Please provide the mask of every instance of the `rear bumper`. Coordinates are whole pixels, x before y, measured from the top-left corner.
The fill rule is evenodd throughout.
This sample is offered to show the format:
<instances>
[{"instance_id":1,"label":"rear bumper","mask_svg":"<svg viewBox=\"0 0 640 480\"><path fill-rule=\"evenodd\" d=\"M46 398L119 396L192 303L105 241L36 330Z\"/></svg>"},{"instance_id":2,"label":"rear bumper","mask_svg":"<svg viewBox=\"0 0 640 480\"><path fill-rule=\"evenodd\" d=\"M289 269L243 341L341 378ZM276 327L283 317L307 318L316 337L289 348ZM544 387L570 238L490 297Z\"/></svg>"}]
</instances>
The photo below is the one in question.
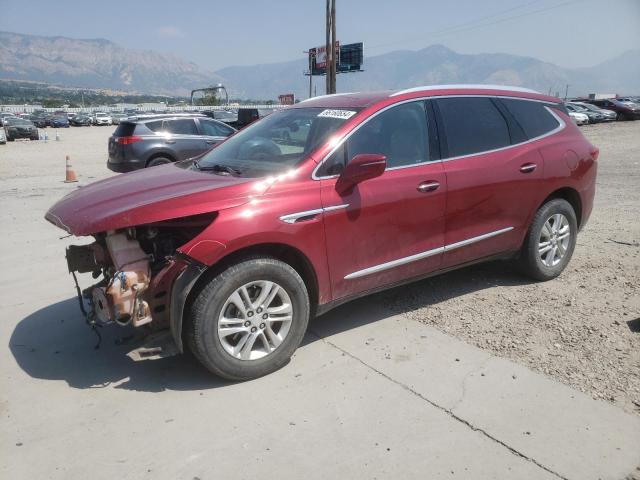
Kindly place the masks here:
<instances>
[{"instance_id":1,"label":"rear bumper","mask_svg":"<svg viewBox=\"0 0 640 480\"><path fill-rule=\"evenodd\" d=\"M109 157L107 164L108 169L114 172L121 173L125 173L144 168L146 164L141 160L112 161L114 160Z\"/></svg>"}]
</instances>

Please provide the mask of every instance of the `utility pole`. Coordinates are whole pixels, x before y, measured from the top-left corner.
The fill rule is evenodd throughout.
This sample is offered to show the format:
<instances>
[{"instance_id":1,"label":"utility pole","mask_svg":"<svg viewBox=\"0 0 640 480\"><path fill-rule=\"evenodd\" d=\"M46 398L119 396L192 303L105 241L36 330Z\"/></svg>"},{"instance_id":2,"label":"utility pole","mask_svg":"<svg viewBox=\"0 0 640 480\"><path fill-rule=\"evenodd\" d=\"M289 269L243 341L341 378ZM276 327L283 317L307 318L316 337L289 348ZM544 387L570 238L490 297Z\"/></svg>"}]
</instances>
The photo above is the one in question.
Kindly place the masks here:
<instances>
[{"instance_id":1,"label":"utility pole","mask_svg":"<svg viewBox=\"0 0 640 480\"><path fill-rule=\"evenodd\" d=\"M313 80L312 82L313 76L313 67L312 69L313 64L312 55L310 51L304 51L302 52L308 55L309 79L309 98L312 98Z\"/></svg>"},{"instance_id":2,"label":"utility pole","mask_svg":"<svg viewBox=\"0 0 640 480\"><path fill-rule=\"evenodd\" d=\"M335 4L335 0L326 0L326 65L325 69L326 73L326 93L331 94L336 93L336 58L335 53L336 31L335 14L336 16Z\"/></svg>"},{"instance_id":3,"label":"utility pole","mask_svg":"<svg viewBox=\"0 0 640 480\"><path fill-rule=\"evenodd\" d=\"M568 90L570 85L568 84L566 84L564 100L566 101L568 96Z\"/></svg>"},{"instance_id":4,"label":"utility pole","mask_svg":"<svg viewBox=\"0 0 640 480\"><path fill-rule=\"evenodd\" d=\"M337 41L336 36L336 0L332 0L331 11L331 29L332 27L331 36L332 36L331 43L331 92L332 94L336 93L336 77L337 61L335 47Z\"/></svg>"}]
</instances>

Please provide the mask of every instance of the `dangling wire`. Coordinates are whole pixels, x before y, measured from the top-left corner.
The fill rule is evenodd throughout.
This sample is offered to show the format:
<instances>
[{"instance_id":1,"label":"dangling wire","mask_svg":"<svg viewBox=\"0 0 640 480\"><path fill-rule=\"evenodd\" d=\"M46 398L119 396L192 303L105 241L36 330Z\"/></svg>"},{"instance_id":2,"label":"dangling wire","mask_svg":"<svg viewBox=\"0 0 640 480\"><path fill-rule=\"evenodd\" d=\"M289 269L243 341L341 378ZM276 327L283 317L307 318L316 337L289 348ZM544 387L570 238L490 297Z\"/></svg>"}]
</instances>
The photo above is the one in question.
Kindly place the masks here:
<instances>
[{"instance_id":1,"label":"dangling wire","mask_svg":"<svg viewBox=\"0 0 640 480\"><path fill-rule=\"evenodd\" d=\"M93 349L99 349L102 339L100 332L98 331L98 327L102 327L87 313L84 303L81 291L75 272L71 272L74 280L80 309L85 318L87 324L93 331L96 335L98 340Z\"/></svg>"}]
</instances>

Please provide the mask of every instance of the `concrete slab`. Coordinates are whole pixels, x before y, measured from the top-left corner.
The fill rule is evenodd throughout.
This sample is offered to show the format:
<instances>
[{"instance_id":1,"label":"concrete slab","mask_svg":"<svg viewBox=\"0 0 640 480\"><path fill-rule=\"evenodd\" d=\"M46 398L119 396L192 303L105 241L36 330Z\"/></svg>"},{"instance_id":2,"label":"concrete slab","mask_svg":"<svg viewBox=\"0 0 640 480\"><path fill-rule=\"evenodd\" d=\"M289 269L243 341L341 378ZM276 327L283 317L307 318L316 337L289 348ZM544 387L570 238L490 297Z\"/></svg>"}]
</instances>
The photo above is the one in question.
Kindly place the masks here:
<instances>
[{"instance_id":1,"label":"concrete slab","mask_svg":"<svg viewBox=\"0 0 640 480\"><path fill-rule=\"evenodd\" d=\"M126 347L113 345L118 329L105 330L101 350L93 350L93 338L82 324L73 298L30 312L27 306L9 308L8 317L20 319L13 330L3 323L1 335L9 339L9 349L1 352L2 394L0 478L104 479L247 478L400 478L551 479L557 477L454 418L327 343L309 336L289 366L271 376L241 384L225 383L210 375L194 362L182 357L133 364L124 354Z\"/></svg>"},{"instance_id":2,"label":"concrete slab","mask_svg":"<svg viewBox=\"0 0 640 480\"><path fill-rule=\"evenodd\" d=\"M640 419L602 401L597 401L568 387L507 360L494 357L479 349L441 333L433 328L399 315L391 316L378 304L375 296L343 307L316 321L312 327L313 332L328 343L337 347L384 377L393 381L463 422L564 478L589 479L621 479L636 469L640 462Z\"/></svg>"}]
</instances>

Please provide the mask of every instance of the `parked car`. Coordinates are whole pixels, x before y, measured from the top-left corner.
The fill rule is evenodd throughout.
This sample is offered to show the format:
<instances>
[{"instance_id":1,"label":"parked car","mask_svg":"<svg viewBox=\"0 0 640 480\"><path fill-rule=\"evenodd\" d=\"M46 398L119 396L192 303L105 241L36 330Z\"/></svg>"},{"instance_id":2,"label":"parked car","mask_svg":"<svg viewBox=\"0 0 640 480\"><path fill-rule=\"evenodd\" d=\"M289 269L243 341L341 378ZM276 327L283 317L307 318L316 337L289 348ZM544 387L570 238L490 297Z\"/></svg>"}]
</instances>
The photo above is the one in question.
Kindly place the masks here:
<instances>
[{"instance_id":1,"label":"parked car","mask_svg":"<svg viewBox=\"0 0 640 480\"><path fill-rule=\"evenodd\" d=\"M69 128L70 124L67 116L65 115L61 115L57 116L53 116L50 122L51 127L56 128Z\"/></svg>"},{"instance_id":2,"label":"parked car","mask_svg":"<svg viewBox=\"0 0 640 480\"><path fill-rule=\"evenodd\" d=\"M235 128L238 126L238 117L237 113L233 113L229 111L223 110L208 110L200 112L200 113L211 118L218 120L227 124Z\"/></svg>"},{"instance_id":3,"label":"parked car","mask_svg":"<svg viewBox=\"0 0 640 480\"><path fill-rule=\"evenodd\" d=\"M7 141L5 132L4 128L0 128L0 144L6 144Z\"/></svg>"},{"instance_id":4,"label":"parked car","mask_svg":"<svg viewBox=\"0 0 640 480\"><path fill-rule=\"evenodd\" d=\"M259 119L263 118L269 115L274 112L274 109L268 109L246 108L239 108L237 114L237 120L235 126L237 129L243 128Z\"/></svg>"},{"instance_id":5,"label":"parked car","mask_svg":"<svg viewBox=\"0 0 640 480\"><path fill-rule=\"evenodd\" d=\"M121 121L108 142L108 169L117 172L126 172L137 169L156 166L198 156L210 149L215 145L234 133L235 129L221 122L204 117L188 116L152 116L146 119Z\"/></svg>"},{"instance_id":6,"label":"parked car","mask_svg":"<svg viewBox=\"0 0 640 480\"><path fill-rule=\"evenodd\" d=\"M571 118L574 122L575 123L580 126L585 125L589 123L589 118L586 114L573 111L568 109L568 113Z\"/></svg>"},{"instance_id":7,"label":"parked car","mask_svg":"<svg viewBox=\"0 0 640 480\"><path fill-rule=\"evenodd\" d=\"M5 123L4 123L6 119L13 118L20 118L16 116L15 113L10 113L6 112L4 113L0 113L0 126L4 126Z\"/></svg>"},{"instance_id":8,"label":"parked car","mask_svg":"<svg viewBox=\"0 0 640 480\"><path fill-rule=\"evenodd\" d=\"M72 191L48 210L46 219L73 235L95 237L95 243L70 247L66 254L70 272L91 272L104 278L84 291L89 304L89 318L102 323L168 326L179 351L189 348L211 372L230 379L243 380L265 375L285 365L304 337L310 315L319 315L353 298L488 259L516 259L531 278L542 281L554 278L565 269L573 253L578 232L590 217L595 192L597 148L589 143L570 119L561 100L524 89L489 86L438 86L414 88L393 93L373 93L315 97L282 110L247 127L199 158L115 177ZM310 123L303 147L278 142L275 130Z\"/></svg>"},{"instance_id":9,"label":"parked car","mask_svg":"<svg viewBox=\"0 0 640 480\"><path fill-rule=\"evenodd\" d=\"M95 112L92 118L92 123L97 126L102 125L111 125L112 123L112 118L109 114L102 112Z\"/></svg>"},{"instance_id":10,"label":"parked car","mask_svg":"<svg viewBox=\"0 0 640 480\"><path fill-rule=\"evenodd\" d=\"M74 126L91 126L93 122L92 119L89 115L83 114L77 114L70 120L70 124Z\"/></svg>"},{"instance_id":11,"label":"parked car","mask_svg":"<svg viewBox=\"0 0 640 480\"><path fill-rule=\"evenodd\" d=\"M126 114L122 113L112 113L111 115L112 123L113 125L117 125L119 124L121 120L126 119L128 116Z\"/></svg>"},{"instance_id":12,"label":"parked car","mask_svg":"<svg viewBox=\"0 0 640 480\"><path fill-rule=\"evenodd\" d=\"M638 100L634 97L619 97L615 99L617 100L617 101L624 104L638 105Z\"/></svg>"},{"instance_id":13,"label":"parked car","mask_svg":"<svg viewBox=\"0 0 640 480\"><path fill-rule=\"evenodd\" d=\"M617 114L610 110L601 109L595 105L587 103L581 102L571 102L572 105L576 105L584 108L592 112L600 114L603 118L602 122L603 121L612 121L616 120ZM587 112L582 112L585 113Z\"/></svg>"},{"instance_id":14,"label":"parked car","mask_svg":"<svg viewBox=\"0 0 640 480\"><path fill-rule=\"evenodd\" d=\"M583 114L587 116L587 123L593 124L598 123L605 121L605 116L600 113L591 111L588 109L578 104L569 102L570 103L565 103L565 106L569 112Z\"/></svg>"},{"instance_id":15,"label":"parked car","mask_svg":"<svg viewBox=\"0 0 640 480\"><path fill-rule=\"evenodd\" d=\"M588 102L601 108L614 111L617 115L617 120L635 120L640 118L640 106L635 106L635 104L626 104L614 99L602 99L598 100L588 100Z\"/></svg>"},{"instance_id":16,"label":"parked car","mask_svg":"<svg viewBox=\"0 0 640 480\"><path fill-rule=\"evenodd\" d=\"M36 127L41 128L45 128L48 126L48 122L46 117L39 115L35 114L31 114L28 118Z\"/></svg>"},{"instance_id":17,"label":"parked car","mask_svg":"<svg viewBox=\"0 0 640 480\"><path fill-rule=\"evenodd\" d=\"M4 128L7 141L14 141L15 139L26 138L33 140L39 140L39 135L37 127L29 120L15 117L17 118L6 118L4 122L5 124Z\"/></svg>"}]
</instances>

